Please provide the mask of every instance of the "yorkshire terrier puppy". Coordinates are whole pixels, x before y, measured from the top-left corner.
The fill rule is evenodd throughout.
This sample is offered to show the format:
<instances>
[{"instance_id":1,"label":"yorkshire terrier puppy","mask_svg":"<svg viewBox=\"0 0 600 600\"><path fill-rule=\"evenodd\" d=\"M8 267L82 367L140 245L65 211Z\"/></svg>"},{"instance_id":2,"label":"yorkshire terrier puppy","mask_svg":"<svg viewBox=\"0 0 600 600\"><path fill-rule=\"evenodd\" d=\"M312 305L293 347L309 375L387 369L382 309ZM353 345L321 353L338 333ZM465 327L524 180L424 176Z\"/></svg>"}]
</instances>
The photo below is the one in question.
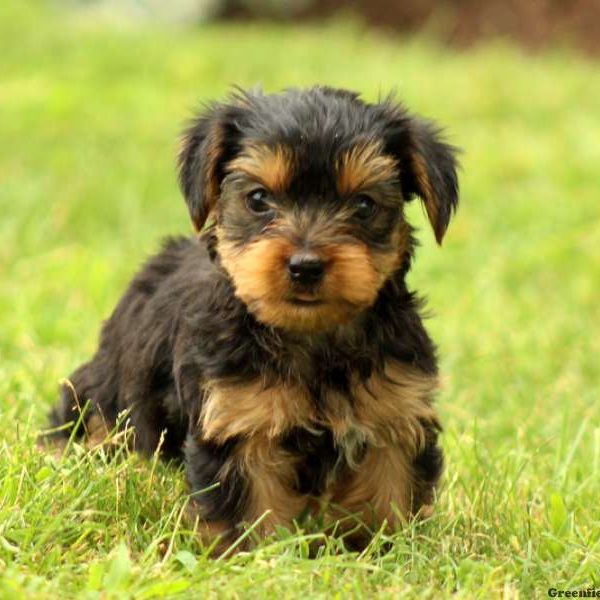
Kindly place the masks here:
<instances>
[{"instance_id":1,"label":"yorkshire terrier puppy","mask_svg":"<svg viewBox=\"0 0 600 600\"><path fill-rule=\"evenodd\" d=\"M435 125L415 117L392 100L367 104L354 92L324 87L273 94L239 92L206 108L183 134L179 157L179 182L198 236L170 240L138 273L103 328L96 356L72 373L50 418L61 436L86 436L96 444L115 426L123 410L135 432L134 445L139 451L183 458L192 493L194 503L205 538L231 543L244 525L263 517L256 529L262 536L312 511L336 518L353 516L361 525L353 530L359 543L382 526L392 531L410 517L429 513L444 460L437 442L440 426L432 402L438 385L435 348L419 317L419 301L404 283L416 244L403 207L416 196L422 200L437 240L440 244L458 200L456 149L443 141ZM89 400L89 410L80 418L80 409Z\"/></svg>"}]
</instances>

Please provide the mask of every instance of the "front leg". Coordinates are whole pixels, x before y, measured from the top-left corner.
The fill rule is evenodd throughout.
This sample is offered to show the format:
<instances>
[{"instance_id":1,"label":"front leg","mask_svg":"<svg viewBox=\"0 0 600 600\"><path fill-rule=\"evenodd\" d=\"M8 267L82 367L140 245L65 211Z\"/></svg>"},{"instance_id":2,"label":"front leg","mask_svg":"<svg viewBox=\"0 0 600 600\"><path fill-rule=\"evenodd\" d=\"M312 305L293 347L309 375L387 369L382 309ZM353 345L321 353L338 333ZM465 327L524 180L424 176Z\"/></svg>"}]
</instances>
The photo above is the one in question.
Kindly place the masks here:
<instances>
[{"instance_id":1,"label":"front leg","mask_svg":"<svg viewBox=\"0 0 600 600\"><path fill-rule=\"evenodd\" d=\"M342 534L353 528L362 531L360 545L367 541L371 533L378 530L386 522L388 531L394 531L411 516L430 514L436 485L441 474L443 464L442 453L436 442L441 428L431 400L438 386L437 377L400 362L387 362L382 370L375 373L365 382L358 382L353 391L354 404L353 411L354 424L366 443L365 451L358 464L348 464L344 474L339 477L332 496L334 516L345 517L340 525ZM345 432L342 428L337 434L343 445Z\"/></svg>"},{"instance_id":2,"label":"front leg","mask_svg":"<svg viewBox=\"0 0 600 600\"><path fill-rule=\"evenodd\" d=\"M332 498L332 503L335 516L341 519L341 533L352 531L349 540L351 544L361 547L368 543L370 536L385 524L386 531L393 532L411 517L425 517L431 514L435 488L443 467L442 451L437 444L437 425L423 423L424 443L415 453L413 449L398 443L368 448L363 459L357 467L347 472L337 485Z\"/></svg>"},{"instance_id":3,"label":"front leg","mask_svg":"<svg viewBox=\"0 0 600 600\"><path fill-rule=\"evenodd\" d=\"M198 525L201 542L207 547L216 542L215 553L221 554L235 538L236 526L242 519L248 496L248 482L241 472L233 467L232 455L236 444L235 439L221 445L202 441L199 436L190 433L187 438L184 451L186 473L191 492L190 517L201 519Z\"/></svg>"},{"instance_id":4,"label":"front leg","mask_svg":"<svg viewBox=\"0 0 600 600\"><path fill-rule=\"evenodd\" d=\"M204 440L198 435L188 435L185 452L187 477L193 494L193 507L200 520L200 533L203 543L210 545L217 539L216 553L223 552L242 532L244 525L251 525L260 519L254 530L260 538L272 533L280 526L291 528L295 517L300 516L308 499L297 491L295 458L282 448L279 441L256 433L253 437L231 438L222 444Z\"/></svg>"}]
</instances>

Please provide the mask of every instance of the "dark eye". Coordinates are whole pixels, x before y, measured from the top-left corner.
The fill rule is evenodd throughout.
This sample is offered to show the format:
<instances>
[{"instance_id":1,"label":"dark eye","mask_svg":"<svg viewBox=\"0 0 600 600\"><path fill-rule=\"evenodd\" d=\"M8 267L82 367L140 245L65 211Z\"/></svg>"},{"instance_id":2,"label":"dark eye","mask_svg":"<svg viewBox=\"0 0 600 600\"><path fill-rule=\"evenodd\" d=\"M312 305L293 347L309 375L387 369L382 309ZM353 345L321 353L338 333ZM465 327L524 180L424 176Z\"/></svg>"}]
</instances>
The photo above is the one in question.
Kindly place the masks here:
<instances>
[{"instance_id":1,"label":"dark eye","mask_svg":"<svg viewBox=\"0 0 600 600\"><path fill-rule=\"evenodd\" d=\"M246 205L250 212L259 215L264 215L272 211L272 207L268 203L269 194L264 188L258 188L248 194L246 200Z\"/></svg>"},{"instance_id":2,"label":"dark eye","mask_svg":"<svg viewBox=\"0 0 600 600\"><path fill-rule=\"evenodd\" d=\"M377 206L374 200L369 196L365 194L360 194L353 199L354 215L357 218L361 220L366 220L370 218L375 214L377 210Z\"/></svg>"}]
</instances>

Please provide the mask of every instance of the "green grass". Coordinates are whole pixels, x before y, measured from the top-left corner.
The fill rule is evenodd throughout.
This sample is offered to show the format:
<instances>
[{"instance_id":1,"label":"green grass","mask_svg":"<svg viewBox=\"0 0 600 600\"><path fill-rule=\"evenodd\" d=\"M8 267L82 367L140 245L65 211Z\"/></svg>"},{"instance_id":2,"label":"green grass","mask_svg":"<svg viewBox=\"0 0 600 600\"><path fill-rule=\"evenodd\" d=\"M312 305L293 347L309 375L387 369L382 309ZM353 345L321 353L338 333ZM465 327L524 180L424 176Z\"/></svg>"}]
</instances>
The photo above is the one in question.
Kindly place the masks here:
<instances>
[{"instance_id":1,"label":"green grass","mask_svg":"<svg viewBox=\"0 0 600 600\"><path fill-rule=\"evenodd\" d=\"M317 27L213 26L189 30L112 27L87 17L66 17L35 2L3 1L0 10L0 561L0 598L19 598L282 597L500 597L545 597L547 588L600 587L600 283L600 69L565 51L529 57L506 45L489 45L461 55L423 41L381 39L348 22ZM316 560L307 559L307 534L283 534L252 552L221 561L209 560L180 519L186 492L181 470L123 452L121 460L108 460L101 451L86 453L76 445L61 461L35 451L35 438L56 395L57 382L93 351L98 329L140 261L157 248L160 236L191 231L176 184L174 162L176 135L197 102L222 95L231 83L251 86L258 81L269 90L318 82L361 89L368 99L395 86L409 106L446 124L452 141L463 147L462 205L442 249L437 248L418 205L411 211L422 241L411 283L429 297L429 328L440 347L445 386L439 398L448 466L435 518L396 534L391 551L380 553L381 540L361 555L340 552L333 541Z\"/></svg>"}]
</instances>

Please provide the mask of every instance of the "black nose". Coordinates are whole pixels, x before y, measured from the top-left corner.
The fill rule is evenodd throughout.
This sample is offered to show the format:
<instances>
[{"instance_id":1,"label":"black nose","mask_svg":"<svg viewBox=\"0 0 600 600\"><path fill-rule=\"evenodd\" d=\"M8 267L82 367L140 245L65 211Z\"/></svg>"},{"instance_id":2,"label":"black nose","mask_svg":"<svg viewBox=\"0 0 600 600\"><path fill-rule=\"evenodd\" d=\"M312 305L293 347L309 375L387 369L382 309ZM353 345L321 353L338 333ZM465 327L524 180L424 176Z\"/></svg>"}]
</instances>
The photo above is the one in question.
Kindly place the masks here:
<instances>
[{"instance_id":1,"label":"black nose","mask_svg":"<svg viewBox=\"0 0 600 600\"><path fill-rule=\"evenodd\" d=\"M322 260L315 253L305 252L292 255L288 262L288 272L290 277L293 282L305 285L313 285L317 283L322 279L324 272L324 265Z\"/></svg>"}]
</instances>

